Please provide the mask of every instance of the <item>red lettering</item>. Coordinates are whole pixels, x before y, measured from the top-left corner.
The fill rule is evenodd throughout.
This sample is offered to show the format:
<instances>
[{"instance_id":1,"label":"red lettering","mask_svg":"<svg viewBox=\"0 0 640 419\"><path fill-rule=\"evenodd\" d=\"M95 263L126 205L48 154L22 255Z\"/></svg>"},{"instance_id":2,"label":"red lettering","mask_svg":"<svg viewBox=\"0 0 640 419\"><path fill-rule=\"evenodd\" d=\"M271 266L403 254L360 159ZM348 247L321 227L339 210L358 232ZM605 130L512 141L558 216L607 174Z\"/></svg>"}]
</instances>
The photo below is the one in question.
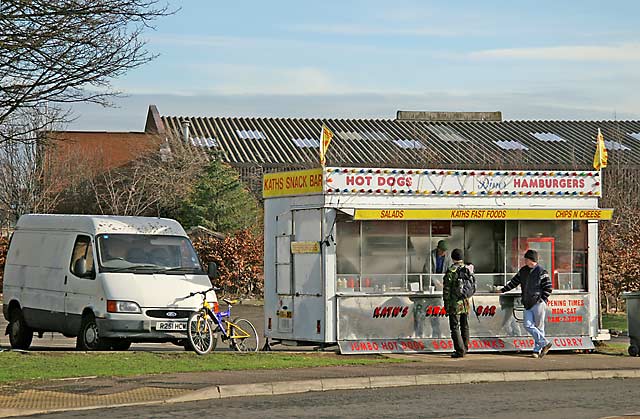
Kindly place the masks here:
<instances>
[{"instance_id":1,"label":"red lettering","mask_svg":"<svg viewBox=\"0 0 640 419\"><path fill-rule=\"evenodd\" d=\"M322 175L312 175L311 178L310 185L313 186L320 186L322 183Z\"/></svg>"}]
</instances>

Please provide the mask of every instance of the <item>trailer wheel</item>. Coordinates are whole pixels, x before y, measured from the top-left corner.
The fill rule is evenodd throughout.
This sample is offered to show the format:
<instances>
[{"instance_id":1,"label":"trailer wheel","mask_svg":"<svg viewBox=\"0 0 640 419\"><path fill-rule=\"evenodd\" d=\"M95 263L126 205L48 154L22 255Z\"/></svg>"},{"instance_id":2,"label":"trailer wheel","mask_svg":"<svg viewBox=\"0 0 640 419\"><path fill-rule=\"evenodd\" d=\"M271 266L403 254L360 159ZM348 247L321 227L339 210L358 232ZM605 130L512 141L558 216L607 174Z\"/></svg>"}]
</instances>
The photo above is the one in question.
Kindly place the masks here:
<instances>
[{"instance_id":1,"label":"trailer wheel","mask_svg":"<svg viewBox=\"0 0 640 419\"><path fill-rule=\"evenodd\" d=\"M8 329L10 344L12 348L26 350L30 347L33 337L33 331L25 322L22 312L19 308L16 308L11 311L10 317L10 321Z\"/></svg>"},{"instance_id":2,"label":"trailer wheel","mask_svg":"<svg viewBox=\"0 0 640 419\"><path fill-rule=\"evenodd\" d=\"M628 349L628 353L630 356L635 357L639 355L640 351L637 345L630 345Z\"/></svg>"}]
</instances>

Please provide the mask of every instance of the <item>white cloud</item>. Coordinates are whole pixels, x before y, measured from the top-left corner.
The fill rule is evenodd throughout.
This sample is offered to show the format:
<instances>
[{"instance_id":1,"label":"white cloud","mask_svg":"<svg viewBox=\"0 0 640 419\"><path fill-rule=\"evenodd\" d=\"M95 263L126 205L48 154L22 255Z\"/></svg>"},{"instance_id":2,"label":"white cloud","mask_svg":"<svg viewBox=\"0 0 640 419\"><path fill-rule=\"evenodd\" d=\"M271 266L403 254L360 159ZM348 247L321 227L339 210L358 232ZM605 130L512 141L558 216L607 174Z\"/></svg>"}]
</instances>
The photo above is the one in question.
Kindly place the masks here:
<instances>
[{"instance_id":1,"label":"white cloud","mask_svg":"<svg viewBox=\"0 0 640 419\"><path fill-rule=\"evenodd\" d=\"M245 48L249 47L254 48L266 46L278 46L287 47L299 45L304 45L307 43L294 40L269 38L247 37L219 36L185 35L183 34L167 34L163 35L152 35L149 39L153 44L170 46L187 47L233 48Z\"/></svg>"},{"instance_id":2,"label":"white cloud","mask_svg":"<svg viewBox=\"0 0 640 419\"><path fill-rule=\"evenodd\" d=\"M355 89L349 85L338 81L327 72L322 69L310 66L288 67L246 64L233 64L209 62L185 64L181 69L183 73L189 75L186 80L177 81L167 84L142 85L135 82L118 82L114 83L119 90L129 95L167 95L184 96L219 95L302 95L355 93Z\"/></svg>"},{"instance_id":3,"label":"white cloud","mask_svg":"<svg viewBox=\"0 0 640 419\"><path fill-rule=\"evenodd\" d=\"M565 61L630 62L640 61L640 44L634 43L627 43L623 44L608 46L563 46L549 47L494 49L472 52L469 58L480 59L490 59L494 58L503 59L516 59L550 61Z\"/></svg>"},{"instance_id":4,"label":"white cloud","mask_svg":"<svg viewBox=\"0 0 640 419\"><path fill-rule=\"evenodd\" d=\"M365 36L375 35L394 36L438 37L459 37L467 35L469 33L464 33L458 29L457 30L434 27L430 25L423 27L410 27L398 28L390 27L383 23L379 25L345 24L307 24L293 25L289 27L292 31L326 34Z\"/></svg>"},{"instance_id":5,"label":"white cloud","mask_svg":"<svg viewBox=\"0 0 640 419\"><path fill-rule=\"evenodd\" d=\"M210 86L207 90L214 94L233 95L264 94L302 95L323 94L352 91L352 89L333 80L328 73L320 69L312 67L285 68L243 66L233 65L222 68L221 84Z\"/></svg>"},{"instance_id":6,"label":"white cloud","mask_svg":"<svg viewBox=\"0 0 640 419\"><path fill-rule=\"evenodd\" d=\"M619 119L640 119L640 109L636 101L621 102L619 97L600 98L596 96L582 97L583 91L577 93L552 91L531 93L523 92L518 93L508 92L452 94L445 91L434 91L423 94L306 94L273 95L247 94L236 95L204 94L189 96L161 95L135 95L117 100L118 107L106 109L93 104L77 104L73 106L79 116L67 129L125 131L143 129L148 105L153 104L157 105L162 115L221 116L242 116L324 118L394 118L397 110L482 111L502 110L504 119L594 120ZM299 81L316 79L322 84L322 76L318 77L311 71Z\"/></svg>"}]
</instances>

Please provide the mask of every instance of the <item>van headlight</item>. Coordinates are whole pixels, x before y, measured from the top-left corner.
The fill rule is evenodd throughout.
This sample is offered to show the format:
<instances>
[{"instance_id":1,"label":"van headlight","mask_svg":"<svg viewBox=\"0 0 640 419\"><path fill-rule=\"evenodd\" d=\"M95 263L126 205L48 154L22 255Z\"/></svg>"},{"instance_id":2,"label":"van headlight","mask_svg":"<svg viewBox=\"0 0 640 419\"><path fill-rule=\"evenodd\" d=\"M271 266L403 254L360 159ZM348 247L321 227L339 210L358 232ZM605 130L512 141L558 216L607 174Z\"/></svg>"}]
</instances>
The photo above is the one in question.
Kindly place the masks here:
<instances>
[{"instance_id":1,"label":"van headlight","mask_svg":"<svg viewBox=\"0 0 640 419\"><path fill-rule=\"evenodd\" d=\"M107 300L107 312L112 313L141 313L140 307L137 303L130 301Z\"/></svg>"}]
</instances>

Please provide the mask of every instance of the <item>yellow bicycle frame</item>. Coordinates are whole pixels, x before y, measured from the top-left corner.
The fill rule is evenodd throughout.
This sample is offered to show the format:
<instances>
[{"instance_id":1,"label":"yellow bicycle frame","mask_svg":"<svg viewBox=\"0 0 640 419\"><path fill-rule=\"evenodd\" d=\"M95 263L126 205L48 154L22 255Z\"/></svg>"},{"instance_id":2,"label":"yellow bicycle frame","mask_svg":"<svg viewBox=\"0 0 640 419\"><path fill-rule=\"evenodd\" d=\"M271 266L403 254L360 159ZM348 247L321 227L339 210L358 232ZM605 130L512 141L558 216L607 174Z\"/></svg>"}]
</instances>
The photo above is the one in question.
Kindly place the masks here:
<instances>
[{"instance_id":1,"label":"yellow bicycle frame","mask_svg":"<svg viewBox=\"0 0 640 419\"><path fill-rule=\"evenodd\" d=\"M232 329L234 334L230 334L226 338L234 339L238 339L247 338L251 336L249 333L236 324L228 320L225 320L226 329L228 334ZM198 318L197 328L199 331L201 326L200 323L203 320L205 320L205 325L209 324L206 321L209 319L209 310L213 311L213 307L207 300L203 301L203 306L204 310L202 310L204 314L201 318ZM234 300L229 302L234 304L238 301ZM230 327L233 326L233 329Z\"/></svg>"},{"instance_id":2,"label":"yellow bicycle frame","mask_svg":"<svg viewBox=\"0 0 640 419\"><path fill-rule=\"evenodd\" d=\"M234 339L239 339L246 338L250 337L250 334L236 324L230 321L226 320L225 322L227 331L229 331L233 330L234 333L229 335L229 338ZM233 326L233 329L230 328L230 326Z\"/></svg>"}]
</instances>

